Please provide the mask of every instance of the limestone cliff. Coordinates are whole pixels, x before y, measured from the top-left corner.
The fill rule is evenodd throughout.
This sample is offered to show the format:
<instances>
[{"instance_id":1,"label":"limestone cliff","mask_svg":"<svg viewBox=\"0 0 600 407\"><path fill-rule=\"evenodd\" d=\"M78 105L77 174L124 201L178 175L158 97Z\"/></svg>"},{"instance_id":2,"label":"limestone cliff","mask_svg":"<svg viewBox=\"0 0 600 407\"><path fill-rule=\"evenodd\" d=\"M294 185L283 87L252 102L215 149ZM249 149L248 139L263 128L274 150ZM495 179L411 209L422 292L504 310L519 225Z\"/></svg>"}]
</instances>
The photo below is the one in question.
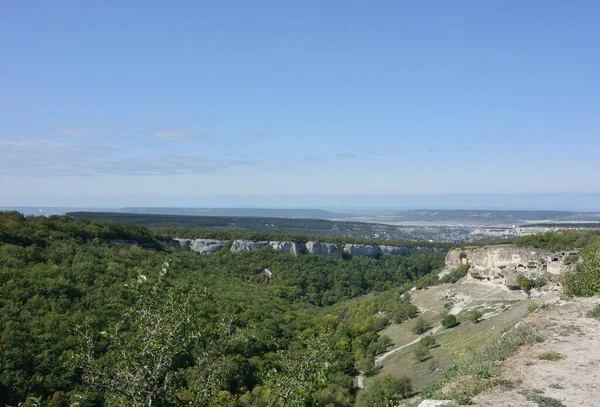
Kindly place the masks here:
<instances>
[{"instance_id":1,"label":"limestone cliff","mask_svg":"<svg viewBox=\"0 0 600 407\"><path fill-rule=\"evenodd\" d=\"M343 257L343 251L342 247L332 243L328 243L314 242L310 241L306 243L306 248L308 253L322 256L327 257L339 259Z\"/></svg>"},{"instance_id":2,"label":"limestone cliff","mask_svg":"<svg viewBox=\"0 0 600 407\"><path fill-rule=\"evenodd\" d=\"M375 245L353 244L345 244L343 251L348 254L355 256L363 256L376 257L382 253L380 247Z\"/></svg>"},{"instance_id":3,"label":"limestone cliff","mask_svg":"<svg viewBox=\"0 0 600 407\"><path fill-rule=\"evenodd\" d=\"M215 253L223 248L229 241L224 240L204 239L173 239L174 241L178 242L181 248L187 247L191 250L201 254L211 254Z\"/></svg>"},{"instance_id":4,"label":"limestone cliff","mask_svg":"<svg viewBox=\"0 0 600 407\"><path fill-rule=\"evenodd\" d=\"M457 249L450 250L446 257L445 268L441 275L446 274L465 264L469 264L470 266L467 278L482 281L503 284L510 288L518 288L519 286L516 281L518 275L523 275L531 279L536 279L542 277L550 278L552 275L561 273L570 267L563 264L564 256L576 254L577 250L554 253L547 250L523 247L518 247L514 245L492 245L488 246Z\"/></svg>"},{"instance_id":5,"label":"limestone cliff","mask_svg":"<svg viewBox=\"0 0 600 407\"><path fill-rule=\"evenodd\" d=\"M306 245L302 243L293 242L287 241L270 241L269 243L272 248L276 251L284 253L290 253L288 254L298 255L306 252Z\"/></svg>"},{"instance_id":6,"label":"limestone cliff","mask_svg":"<svg viewBox=\"0 0 600 407\"><path fill-rule=\"evenodd\" d=\"M251 241L238 239L233 241L231 248L231 253L247 252L256 250L269 244L269 242L265 241Z\"/></svg>"},{"instance_id":7,"label":"limestone cliff","mask_svg":"<svg viewBox=\"0 0 600 407\"><path fill-rule=\"evenodd\" d=\"M240 239L232 241L230 250L232 253L251 252L266 246L270 246L274 250L278 252L291 254L296 256L305 253L317 255L330 258L341 259L344 253L353 256L360 256L377 257L381 255L403 255L410 252L419 251L431 252L432 251L445 251L445 249L420 247L411 247L383 245L350 244L340 245L333 243L311 241L304 243L289 241L255 241ZM174 238L162 240L164 245L176 249L180 249L187 248L198 253L207 255L216 253L224 248L230 241L226 240ZM118 244L124 244L128 242L118 242Z\"/></svg>"}]
</instances>

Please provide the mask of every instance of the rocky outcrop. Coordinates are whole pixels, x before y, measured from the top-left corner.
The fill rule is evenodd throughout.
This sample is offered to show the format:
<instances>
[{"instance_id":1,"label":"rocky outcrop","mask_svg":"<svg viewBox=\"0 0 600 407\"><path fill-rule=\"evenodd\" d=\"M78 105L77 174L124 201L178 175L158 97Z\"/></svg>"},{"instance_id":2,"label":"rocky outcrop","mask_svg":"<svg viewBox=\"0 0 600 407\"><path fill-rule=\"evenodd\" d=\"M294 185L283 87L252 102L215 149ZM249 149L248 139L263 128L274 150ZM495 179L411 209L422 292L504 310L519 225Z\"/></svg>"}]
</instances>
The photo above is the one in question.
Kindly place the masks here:
<instances>
[{"instance_id":1,"label":"rocky outcrop","mask_svg":"<svg viewBox=\"0 0 600 407\"><path fill-rule=\"evenodd\" d=\"M269 244L269 242L265 241L255 241L243 240L239 239L233 241L231 248L231 253L250 252L256 250Z\"/></svg>"},{"instance_id":2,"label":"rocky outcrop","mask_svg":"<svg viewBox=\"0 0 600 407\"><path fill-rule=\"evenodd\" d=\"M270 241L269 244L274 250L282 253L286 253L296 255L302 254L302 253L306 252L306 245L302 243L298 243L289 241Z\"/></svg>"},{"instance_id":3,"label":"rocky outcrop","mask_svg":"<svg viewBox=\"0 0 600 407\"><path fill-rule=\"evenodd\" d=\"M415 250L406 247L398 246L394 246L380 245L379 248L381 252L381 254L388 255L402 255L410 252Z\"/></svg>"},{"instance_id":4,"label":"rocky outcrop","mask_svg":"<svg viewBox=\"0 0 600 407\"><path fill-rule=\"evenodd\" d=\"M222 249L229 242L225 240L203 239L172 239L179 242L182 248L188 247L189 249L193 251L204 255L213 254L217 252Z\"/></svg>"},{"instance_id":5,"label":"rocky outcrop","mask_svg":"<svg viewBox=\"0 0 600 407\"><path fill-rule=\"evenodd\" d=\"M343 249L344 253L346 253L355 256L361 256L376 257L381 255L381 251L380 247L375 245L353 244L346 244Z\"/></svg>"},{"instance_id":6,"label":"rocky outcrop","mask_svg":"<svg viewBox=\"0 0 600 407\"><path fill-rule=\"evenodd\" d=\"M315 254L320 256L339 259L343 257L343 252L355 256L360 256L377 257L381 255L403 255L410 252L419 251L431 252L432 251L444 251L446 249L418 247L411 248L399 246L381 245L347 244L342 246L333 243L329 243L310 241L305 244L291 241L255 241L239 239L233 241L230 249L232 253L251 252L268 245L274 250L278 252L291 254L296 256L304 253ZM212 254L224 248L230 242L226 240L173 238L175 239L166 239L162 242L167 246L176 249L188 248L193 251L203 254ZM121 244L130 244L127 242L121 242ZM131 242L132 245L137 242Z\"/></svg>"},{"instance_id":7,"label":"rocky outcrop","mask_svg":"<svg viewBox=\"0 0 600 407\"><path fill-rule=\"evenodd\" d=\"M522 247L518 247L514 245L494 245L490 246L456 249L450 250L446 256L445 269L440 275L446 274L465 264L471 265L466 278L487 282L503 284L508 287L515 289L521 287L517 283L517 276L522 275L530 279L537 279L541 277L549 278L554 274L558 274L570 268L562 263L565 255L576 253L576 251L568 251L560 256L547 250Z\"/></svg>"},{"instance_id":8,"label":"rocky outcrop","mask_svg":"<svg viewBox=\"0 0 600 407\"><path fill-rule=\"evenodd\" d=\"M310 241L306 243L306 249L308 253L331 258L340 259L343 255L343 251L342 247L332 243L328 243L314 242Z\"/></svg>"}]
</instances>

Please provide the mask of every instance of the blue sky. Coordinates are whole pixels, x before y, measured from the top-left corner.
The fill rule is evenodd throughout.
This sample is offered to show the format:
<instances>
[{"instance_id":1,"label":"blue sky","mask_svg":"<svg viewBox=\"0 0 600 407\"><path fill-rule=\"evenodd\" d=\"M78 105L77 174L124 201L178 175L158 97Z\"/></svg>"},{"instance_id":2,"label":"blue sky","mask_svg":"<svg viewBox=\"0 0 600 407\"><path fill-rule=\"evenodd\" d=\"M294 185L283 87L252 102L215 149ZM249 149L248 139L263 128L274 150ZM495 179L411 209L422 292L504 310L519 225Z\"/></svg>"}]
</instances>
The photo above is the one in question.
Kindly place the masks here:
<instances>
[{"instance_id":1,"label":"blue sky","mask_svg":"<svg viewBox=\"0 0 600 407\"><path fill-rule=\"evenodd\" d=\"M600 1L380 1L262 1L182 2L134 1L0 1L0 205L123 205L130 204L200 206L206 201L221 206L244 206L244 196L264 197L297 196L301 206L319 206L339 196L348 207L352 196L367 207L382 196L442 194L600 194L600 54L598 50Z\"/></svg>"}]
</instances>

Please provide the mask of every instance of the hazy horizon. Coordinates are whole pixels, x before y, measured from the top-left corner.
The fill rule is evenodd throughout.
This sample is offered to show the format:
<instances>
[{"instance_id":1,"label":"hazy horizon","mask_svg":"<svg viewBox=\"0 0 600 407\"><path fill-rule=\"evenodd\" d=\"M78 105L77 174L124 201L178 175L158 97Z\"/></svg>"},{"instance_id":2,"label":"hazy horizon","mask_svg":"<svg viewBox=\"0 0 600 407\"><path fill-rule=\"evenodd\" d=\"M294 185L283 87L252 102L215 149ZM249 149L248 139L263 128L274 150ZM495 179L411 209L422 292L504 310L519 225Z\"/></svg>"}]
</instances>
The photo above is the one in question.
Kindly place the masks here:
<instances>
[{"instance_id":1,"label":"hazy horizon","mask_svg":"<svg viewBox=\"0 0 600 407\"><path fill-rule=\"evenodd\" d=\"M0 207L34 207L117 209L129 207L153 208L251 208L274 209L312 209L335 210L408 210L412 209L453 210L537 210L578 211L591 212L600 211L600 194L426 194L422 195L291 195L211 196L171 196L167 195L142 197L138 196L122 197L107 196L93 197L0 198Z\"/></svg>"}]
</instances>

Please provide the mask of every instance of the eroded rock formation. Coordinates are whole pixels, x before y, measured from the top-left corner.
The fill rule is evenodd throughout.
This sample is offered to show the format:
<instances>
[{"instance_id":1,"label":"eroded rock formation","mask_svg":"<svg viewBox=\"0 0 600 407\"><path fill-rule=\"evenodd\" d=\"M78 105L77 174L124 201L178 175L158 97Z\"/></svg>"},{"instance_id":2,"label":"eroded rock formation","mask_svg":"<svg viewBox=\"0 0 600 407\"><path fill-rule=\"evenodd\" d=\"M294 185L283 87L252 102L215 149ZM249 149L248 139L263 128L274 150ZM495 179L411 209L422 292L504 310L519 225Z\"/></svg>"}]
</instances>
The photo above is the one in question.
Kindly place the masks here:
<instances>
[{"instance_id":1,"label":"eroded rock formation","mask_svg":"<svg viewBox=\"0 0 600 407\"><path fill-rule=\"evenodd\" d=\"M255 241L243 240L239 239L233 241L231 248L231 252L236 253L244 252L248 252L256 250L269 244L269 242L265 241Z\"/></svg>"},{"instance_id":2,"label":"eroded rock formation","mask_svg":"<svg viewBox=\"0 0 600 407\"><path fill-rule=\"evenodd\" d=\"M325 257L340 259L343 255L343 251L342 247L332 243L328 243L314 242L310 241L306 243L306 249L308 253L318 255Z\"/></svg>"},{"instance_id":3,"label":"eroded rock formation","mask_svg":"<svg viewBox=\"0 0 600 407\"><path fill-rule=\"evenodd\" d=\"M172 239L175 241L179 242L181 248L187 247L191 250L201 254L212 254L224 248L223 247L229 242L225 240L203 239Z\"/></svg>"},{"instance_id":4,"label":"eroded rock formation","mask_svg":"<svg viewBox=\"0 0 600 407\"><path fill-rule=\"evenodd\" d=\"M521 275L531 279L545 278L549 279L552 275L561 273L571 267L564 264L564 257L576 254L577 250L554 253L548 250L520 247L513 245L493 245L489 246L457 249L450 250L446 257L445 268L442 275L452 271L465 264L469 264L470 266L467 278L482 281L503 284L510 288L520 288L516 278Z\"/></svg>"},{"instance_id":5,"label":"eroded rock formation","mask_svg":"<svg viewBox=\"0 0 600 407\"><path fill-rule=\"evenodd\" d=\"M381 255L382 252L379 246L374 245L354 244L346 244L343 250L344 252L354 256L364 256L375 257Z\"/></svg>"}]
</instances>

